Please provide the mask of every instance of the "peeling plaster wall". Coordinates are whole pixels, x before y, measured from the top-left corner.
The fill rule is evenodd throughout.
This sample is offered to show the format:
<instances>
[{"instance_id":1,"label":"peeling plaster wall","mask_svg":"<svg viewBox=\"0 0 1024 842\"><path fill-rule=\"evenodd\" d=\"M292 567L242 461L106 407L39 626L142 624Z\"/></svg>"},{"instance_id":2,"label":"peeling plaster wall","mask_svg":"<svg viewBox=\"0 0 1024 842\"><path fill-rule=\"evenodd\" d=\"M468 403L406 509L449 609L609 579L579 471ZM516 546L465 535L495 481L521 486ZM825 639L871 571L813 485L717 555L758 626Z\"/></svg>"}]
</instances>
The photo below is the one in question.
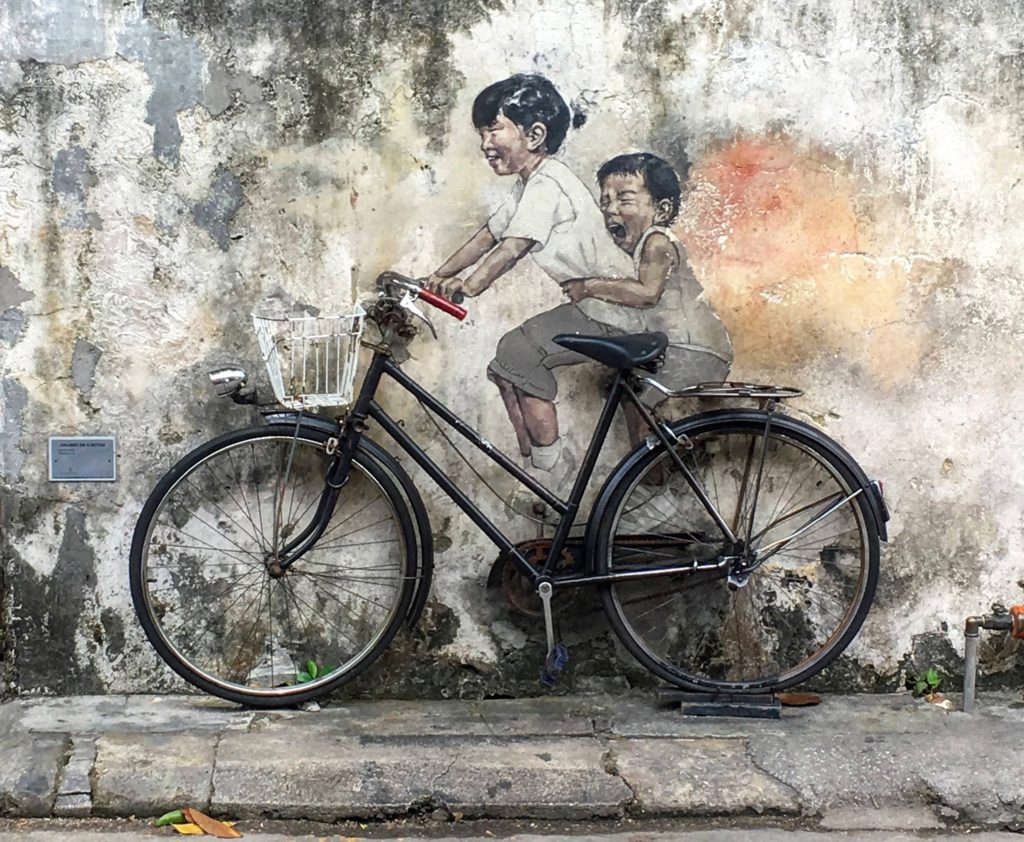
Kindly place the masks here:
<instances>
[{"instance_id":1,"label":"peeling plaster wall","mask_svg":"<svg viewBox=\"0 0 1024 842\"><path fill-rule=\"evenodd\" d=\"M425 275L463 241L510 188L482 163L468 115L475 92L514 71L542 71L590 118L568 141L563 160L586 178L612 153L647 148L690 170L689 199L677 229L736 346L735 378L788 383L807 391L789 410L825 428L885 484L894 513L875 607L863 632L826 681L847 688L896 688L905 670L934 664L954 674L961 666L963 617L1022 597L1021 337L1024 191L1024 10L1007 0L879 0L842 4L813 0L604 0L394 0L388 3L174 0L14 0L0 7L0 519L3 530L3 648L6 680L14 690L60 692L158 691L176 686L145 642L131 610L126 567L131 530L149 488L176 458L212 434L249 422L246 410L214 405L202 382L205 369L229 359L259 365L246 314L268 295L325 305L362 295L383 268ZM419 695L525 692L534 687L542 627L485 598L484 578L495 553L459 512L428 495L440 552L431 611L418 633L402 642L354 691ZM515 450L511 429L483 368L498 334L559 299L557 288L533 266L521 266L477 301L466 324L443 323L439 343L419 340L407 368L507 452ZM74 486L47 482L46 437L53 434L116 434L120 480L114 485ZM585 593L570 686L615 687L641 677L591 620L598 603ZM597 404L594 373L562 375L559 408L568 440L583 448ZM982 681L1020 683L1024 662L1014 646L985 638ZM428 441L437 441L417 408L393 397L388 408ZM472 478L458 459L437 442L428 451L466 485ZM484 511L501 519L501 503L483 496ZM510 528L519 539L535 535L524 523Z\"/></svg>"}]
</instances>

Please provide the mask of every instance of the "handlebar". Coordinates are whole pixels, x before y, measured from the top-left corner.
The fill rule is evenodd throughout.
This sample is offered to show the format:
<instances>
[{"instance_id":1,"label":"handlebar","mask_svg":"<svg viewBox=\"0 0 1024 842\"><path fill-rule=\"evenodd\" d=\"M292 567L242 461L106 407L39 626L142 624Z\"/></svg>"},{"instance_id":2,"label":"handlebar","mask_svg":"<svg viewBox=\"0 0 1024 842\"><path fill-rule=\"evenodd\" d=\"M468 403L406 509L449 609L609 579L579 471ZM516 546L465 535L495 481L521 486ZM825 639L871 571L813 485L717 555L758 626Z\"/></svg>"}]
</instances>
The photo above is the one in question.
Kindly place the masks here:
<instances>
[{"instance_id":1,"label":"handlebar","mask_svg":"<svg viewBox=\"0 0 1024 842\"><path fill-rule=\"evenodd\" d=\"M428 290L422 286L418 294L419 299L452 316L460 321L464 320L468 313L467 309L463 307L456 301L447 299ZM456 293L460 300L464 298L461 293Z\"/></svg>"},{"instance_id":2,"label":"handlebar","mask_svg":"<svg viewBox=\"0 0 1024 842\"><path fill-rule=\"evenodd\" d=\"M402 288L413 294L413 296L461 321L465 319L468 314L468 310L460 305L464 298L461 292L454 293L453 301L432 292L412 279L395 272L388 271L378 276L377 282L380 286L391 284Z\"/></svg>"}]
</instances>

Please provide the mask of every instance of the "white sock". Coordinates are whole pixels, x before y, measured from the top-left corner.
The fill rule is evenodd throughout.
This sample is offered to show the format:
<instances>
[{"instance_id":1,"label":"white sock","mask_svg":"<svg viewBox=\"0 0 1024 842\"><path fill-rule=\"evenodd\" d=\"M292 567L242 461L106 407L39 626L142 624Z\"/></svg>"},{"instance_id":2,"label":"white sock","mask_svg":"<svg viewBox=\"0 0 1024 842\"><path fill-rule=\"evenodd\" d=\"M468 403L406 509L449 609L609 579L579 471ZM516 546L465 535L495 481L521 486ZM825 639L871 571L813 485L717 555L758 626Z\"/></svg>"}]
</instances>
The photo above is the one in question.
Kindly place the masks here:
<instances>
[{"instance_id":1,"label":"white sock","mask_svg":"<svg viewBox=\"0 0 1024 842\"><path fill-rule=\"evenodd\" d=\"M556 439L551 445L545 446L533 445L531 458L532 464L536 469L550 472L558 462L562 452L562 443L560 439Z\"/></svg>"}]
</instances>

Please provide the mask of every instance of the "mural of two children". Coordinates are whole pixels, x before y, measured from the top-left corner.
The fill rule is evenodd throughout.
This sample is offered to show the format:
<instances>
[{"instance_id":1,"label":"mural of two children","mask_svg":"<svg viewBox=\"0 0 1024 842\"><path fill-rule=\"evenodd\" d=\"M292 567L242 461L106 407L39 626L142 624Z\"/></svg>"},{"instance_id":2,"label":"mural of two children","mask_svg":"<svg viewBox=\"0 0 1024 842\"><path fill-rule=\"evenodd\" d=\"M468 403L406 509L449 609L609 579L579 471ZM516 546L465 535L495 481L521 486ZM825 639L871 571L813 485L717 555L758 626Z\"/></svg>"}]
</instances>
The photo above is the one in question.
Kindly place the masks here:
<instances>
[{"instance_id":1,"label":"mural of two children","mask_svg":"<svg viewBox=\"0 0 1024 842\"><path fill-rule=\"evenodd\" d=\"M562 333L603 336L661 330L670 338L664 366L656 377L670 389L725 379L734 356L727 331L705 298L682 245L670 229L680 210L682 186L670 163L648 152L621 155L606 161L597 172L600 206L582 180L555 155L562 147L572 120L568 106L551 82L539 74L518 74L488 86L475 99L471 116L487 163L498 176L516 176L511 192L486 223L425 281L432 290L448 297L460 290L466 296L480 295L528 254L565 292L568 302L530 318L501 337L487 375L497 385L510 418L525 465L545 474L541 479L556 489L575 473L576 459L559 438L554 368L588 362L588 358L554 344L553 337ZM632 443L639 442L645 428L639 413L628 403L624 408ZM643 402L653 408L663 399L659 392L648 391Z\"/></svg>"}]
</instances>

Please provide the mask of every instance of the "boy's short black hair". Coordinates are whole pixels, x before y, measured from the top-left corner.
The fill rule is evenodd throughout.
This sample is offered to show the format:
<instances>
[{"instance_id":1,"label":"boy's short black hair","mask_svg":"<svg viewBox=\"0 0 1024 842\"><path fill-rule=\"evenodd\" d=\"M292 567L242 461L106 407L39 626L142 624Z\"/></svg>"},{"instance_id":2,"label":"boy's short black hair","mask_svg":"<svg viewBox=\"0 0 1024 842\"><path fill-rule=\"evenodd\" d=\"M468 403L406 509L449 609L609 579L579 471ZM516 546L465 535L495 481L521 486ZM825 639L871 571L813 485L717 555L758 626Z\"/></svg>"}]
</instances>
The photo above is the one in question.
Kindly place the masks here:
<instances>
[{"instance_id":1,"label":"boy's short black hair","mask_svg":"<svg viewBox=\"0 0 1024 842\"><path fill-rule=\"evenodd\" d=\"M673 221L678 214L681 201L681 189L678 176L672 166L665 160L651 153L644 152L620 155L603 163L597 173L598 184L602 184L607 177L614 174L641 175L647 189L656 203L667 198L672 201L672 210L669 222Z\"/></svg>"},{"instance_id":2,"label":"boy's short black hair","mask_svg":"<svg viewBox=\"0 0 1024 842\"><path fill-rule=\"evenodd\" d=\"M491 125L500 113L525 130L538 121L547 127L545 146L546 150L550 155L558 151L568 131L571 118L568 106L553 84L541 74L516 74L508 78L490 85L478 94L473 104L472 115L473 124L478 129Z\"/></svg>"}]
</instances>

